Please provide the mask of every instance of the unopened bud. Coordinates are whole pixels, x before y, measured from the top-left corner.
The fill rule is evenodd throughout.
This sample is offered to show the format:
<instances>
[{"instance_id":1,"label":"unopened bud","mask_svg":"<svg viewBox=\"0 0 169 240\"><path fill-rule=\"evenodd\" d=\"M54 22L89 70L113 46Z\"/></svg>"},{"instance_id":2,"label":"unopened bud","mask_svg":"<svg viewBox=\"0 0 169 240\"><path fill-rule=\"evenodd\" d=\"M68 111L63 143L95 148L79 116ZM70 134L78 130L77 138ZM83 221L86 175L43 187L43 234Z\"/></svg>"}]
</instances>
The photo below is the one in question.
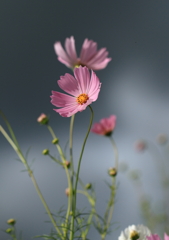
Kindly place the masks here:
<instances>
[{"instance_id":1,"label":"unopened bud","mask_svg":"<svg viewBox=\"0 0 169 240\"><path fill-rule=\"evenodd\" d=\"M85 185L85 189L91 189L92 188L92 184L90 183L89 183Z\"/></svg>"},{"instance_id":2,"label":"unopened bud","mask_svg":"<svg viewBox=\"0 0 169 240\"><path fill-rule=\"evenodd\" d=\"M46 114L42 113L37 119L37 122L41 123L39 124L46 125L49 121L49 119Z\"/></svg>"},{"instance_id":3,"label":"unopened bud","mask_svg":"<svg viewBox=\"0 0 169 240\"><path fill-rule=\"evenodd\" d=\"M43 155L48 155L49 154L49 150L48 149L44 149L42 152Z\"/></svg>"},{"instance_id":4,"label":"unopened bud","mask_svg":"<svg viewBox=\"0 0 169 240\"><path fill-rule=\"evenodd\" d=\"M167 143L168 140L166 135L162 134L161 134L157 136L157 142L162 145L166 143Z\"/></svg>"},{"instance_id":5,"label":"unopened bud","mask_svg":"<svg viewBox=\"0 0 169 240\"><path fill-rule=\"evenodd\" d=\"M70 194L70 189L68 188L65 189L65 193L68 197Z\"/></svg>"},{"instance_id":6,"label":"unopened bud","mask_svg":"<svg viewBox=\"0 0 169 240\"><path fill-rule=\"evenodd\" d=\"M14 226L12 225L15 225L16 221L16 220L11 218L12 219L7 220L7 224Z\"/></svg>"},{"instance_id":7,"label":"unopened bud","mask_svg":"<svg viewBox=\"0 0 169 240\"><path fill-rule=\"evenodd\" d=\"M117 171L116 168L111 168L108 170L108 174L113 177L117 175Z\"/></svg>"},{"instance_id":8,"label":"unopened bud","mask_svg":"<svg viewBox=\"0 0 169 240\"><path fill-rule=\"evenodd\" d=\"M52 141L53 144L58 144L59 143L59 139L58 138L54 138Z\"/></svg>"},{"instance_id":9,"label":"unopened bud","mask_svg":"<svg viewBox=\"0 0 169 240\"><path fill-rule=\"evenodd\" d=\"M10 233L9 234L13 231L11 228L7 228L9 229L6 229L6 233Z\"/></svg>"},{"instance_id":10,"label":"unopened bud","mask_svg":"<svg viewBox=\"0 0 169 240\"><path fill-rule=\"evenodd\" d=\"M63 164L65 167L69 168L71 163L70 162L66 160Z\"/></svg>"}]
</instances>

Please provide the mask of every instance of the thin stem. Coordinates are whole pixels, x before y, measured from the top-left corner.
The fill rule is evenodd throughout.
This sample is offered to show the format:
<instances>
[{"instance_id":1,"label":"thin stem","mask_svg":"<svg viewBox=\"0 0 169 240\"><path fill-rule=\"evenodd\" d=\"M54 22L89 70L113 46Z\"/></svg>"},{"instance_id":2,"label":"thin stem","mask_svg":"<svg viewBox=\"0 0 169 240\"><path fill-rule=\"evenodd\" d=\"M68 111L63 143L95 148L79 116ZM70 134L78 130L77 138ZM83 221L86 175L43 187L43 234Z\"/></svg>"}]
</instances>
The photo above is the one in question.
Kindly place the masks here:
<instances>
[{"instance_id":1,"label":"thin stem","mask_svg":"<svg viewBox=\"0 0 169 240\"><path fill-rule=\"evenodd\" d=\"M89 135L93 120L94 114L94 113L91 106L89 104L89 107L91 111L91 116L89 126L83 143L79 159L78 164L77 172L76 177L75 183L74 194L73 193L74 199L72 209L73 213L71 225L70 240L73 240L74 234L74 221L75 217L76 205L76 195L77 195L76 193L79 176L81 163L81 162L84 150L88 136Z\"/></svg>"},{"instance_id":2,"label":"thin stem","mask_svg":"<svg viewBox=\"0 0 169 240\"><path fill-rule=\"evenodd\" d=\"M75 116L74 114L71 118L70 125L70 129L69 142L70 156L70 161L71 165L72 177L71 175L73 181L73 174L74 170L73 161L73 132L74 122ZM73 182L72 185L73 187Z\"/></svg>"},{"instance_id":3,"label":"thin stem","mask_svg":"<svg viewBox=\"0 0 169 240\"><path fill-rule=\"evenodd\" d=\"M68 198L68 203L66 217L65 221L66 225L65 232L64 230L65 238L67 233L68 220L70 212L72 199L72 194L73 196L72 191L73 193L72 189L73 187L71 183L70 174L66 165L63 165L66 167L64 167L66 174L68 183L68 187L70 190L70 194ZM66 159L62 150L62 149L58 143L57 142L56 147L62 160L63 164L67 163L66 162ZM53 139L57 138L51 126L49 125L47 125L47 127L53 138Z\"/></svg>"},{"instance_id":4,"label":"thin stem","mask_svg":"<svg viewBox=\"0 0 169 240\"><path fill-rule=\"evenodd\" d=\"M6 132L2 127L3 126L0 126L0 130L6 139L10 144L15 151L19 157L21 161L25 166L25 167L27 170L37 192L47 212L56 230L60 235L61 237L62 235L53 217L45 200L42 194L34 177L33 173L28 165L26 160L23 155L9 136Z\"/></svg>"},{"instance_id":5,"label":"thin stem","mask_svg":"<svg viewBox=\"0 0 169 240\"><path fill-rule=\"evenodd\" d=\"M110 136L110 140L112 144L115 158L115 167L118 172L118 159L119 159L117 147L115 142L113 138L111 137Z\"/></svg>"}]
</instances>

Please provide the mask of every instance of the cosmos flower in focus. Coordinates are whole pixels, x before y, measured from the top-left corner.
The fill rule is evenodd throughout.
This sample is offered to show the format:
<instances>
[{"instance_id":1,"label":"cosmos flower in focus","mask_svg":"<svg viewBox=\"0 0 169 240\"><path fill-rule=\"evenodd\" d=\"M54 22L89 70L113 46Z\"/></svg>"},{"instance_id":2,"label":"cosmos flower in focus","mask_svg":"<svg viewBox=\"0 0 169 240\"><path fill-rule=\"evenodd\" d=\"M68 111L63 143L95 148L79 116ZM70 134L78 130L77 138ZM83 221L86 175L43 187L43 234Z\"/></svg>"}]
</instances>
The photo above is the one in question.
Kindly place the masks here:
<instances>
[{"instance_id":1,"label":"cosmos flower in focus","mask_svg":"<svg viewBox=\"0 0 169 240\"><path fill-rule=\"evenodd\" d=\"M147 240L161 240L161 238L156 234L152 234L152 235L147 237ZM169 237L165 232L164 236L164 240L169 240Z\"/></svg>"},{"instance_id":2,"label":"cosmos flower in focus","mask_svg":"<svg viewBox=\"0 0 169 240\"><path fill-rule=\"evenodd\" d=\"M87 67L82 67L80 66L79 68L75 68L74 71L74 77L68 73L63 76L60 77L60 80L58 80L58 84L62 90L69 94L66 94L54 91L52 91L51 102L54 106L59 107L61 108L59 109L53 109L57 112L62 116L65 117L69 117L73 115L78 112L85 110L88 105L97 100L100 90L101 84L98 78L94 72L92 71L90 76L90 73Z\"/></svg>"},{"instance_id":3,"label":"cosmos flower in focus","mask_svg":"<svg viewBox=\"0 0 169 240\"><path fill-rule=\"evenodd\" d=\"M92 126L91 131L91 132L101 135L110 136L112 133L115 127L116 123L116 116L114 115L109 116L111 117L101 119L99 123L96 123Z\"/></svg>"},{"instance_id":4,"label":"cosmos flower in focus","mask_svg":"<svg viewBox=\"0 0 169 240\"><path fill-rule=\"evenodd\" d=\"M107 58L108 54L105 47L100 49L101 50L97 50L97 43L91 40L85 39L83 43L79 59L77 56L75 45L75 41L73 36L69 37L71 38L66 38L65 43L65 51L63 48L60 42L56 42L54 45L54 49L58 57L58 60L64 64L68 67L73 69L81 65L82 66L87 66L89 69L96 70L104 69L107 65L110 60L111 62L111 58Z\"/></svg>"},{"instance_id":5,"label":"cosmos flower in focus","mask_svg":"<svg viewBox=\"0 0 169 240\"><path fill-rule=\"evenodd\" d=\"M138 240L136 239L143 240L147 240L147 238L146 237L151 235L151 233L149 229L145 226L141 225L132 225L130 226L123 231L121 233L118 239L119 240Z\"/></svg>"}]
</instances>

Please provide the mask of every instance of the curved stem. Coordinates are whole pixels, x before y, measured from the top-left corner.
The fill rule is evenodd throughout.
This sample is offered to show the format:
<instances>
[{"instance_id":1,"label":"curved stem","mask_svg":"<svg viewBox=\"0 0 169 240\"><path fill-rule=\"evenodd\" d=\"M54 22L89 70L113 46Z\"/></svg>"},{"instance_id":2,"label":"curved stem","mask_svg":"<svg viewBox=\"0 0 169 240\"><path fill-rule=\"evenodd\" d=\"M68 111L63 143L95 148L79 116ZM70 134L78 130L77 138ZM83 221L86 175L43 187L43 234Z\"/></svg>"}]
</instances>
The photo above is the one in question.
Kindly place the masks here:
<instances>
[{"instance_id":1,"label":"curved stem","mask_svg":"<svg viewBox=\"0 0 169 240\"><path fill-rule=\"evenodd\" d=\"M71 226L70 239L71 240L73 240L74 234L74 221L75 217L76 205L76 193L79 176L81 163L81 162L84 150L88 136L89 135L93 120L94 114L94 113L90 105L89 106L89 107L91 111L91 116L89 126L83 143L79 159L78 164L77 173L75 182L74 195L73 193L74 199L72 206L72 209L73 213Z\"/></svg>"}]
</instances>

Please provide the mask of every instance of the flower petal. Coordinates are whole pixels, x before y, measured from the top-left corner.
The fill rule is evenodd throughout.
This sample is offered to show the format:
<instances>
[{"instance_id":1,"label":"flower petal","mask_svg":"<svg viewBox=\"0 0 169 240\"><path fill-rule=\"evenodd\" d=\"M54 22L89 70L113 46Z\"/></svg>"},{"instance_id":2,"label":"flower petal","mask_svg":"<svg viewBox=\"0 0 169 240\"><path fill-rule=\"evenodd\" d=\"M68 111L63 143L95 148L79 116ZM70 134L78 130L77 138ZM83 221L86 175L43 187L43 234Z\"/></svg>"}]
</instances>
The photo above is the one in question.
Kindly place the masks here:
<instances>
[{"instance_id":1,"label":"flower petal","mask_svg":"<svg viewBox=\"0 0 169 240\"><path fill-rule=\"evenodd\" d=\"M100 93L101 84L98 78L94 72L92 71L90 84L89 87L88 93L87 93L90 99L93 99L91 100L96 101L98 97L99 91Z\"/></svg>"},{"instance_id":2,"label":"flower petal","mask_svg":"<svg viewBox=\"0 0 169 240\"><path fill-rule=\"evenodd\" d=\"M83 44L82 47L80 55L80 61L84 64L86 64L92 57L93 56L96 54L97 50L97 43L91 40L85 39Z\"/></svg>"},{"instance_id":3,"label":"flower petal","mask_svg":"<svg viewBox=\"0 0 169 240\"><path fill-rule=\"evenodd\" d=\"M76 102L76 98L66 94L54 91L52 91L51 100L52 98L51 103L57 107L63 107L75 104Z\"/></svg>"},{"instance_id":4,"label":"flower petal","mask_svg":"<svg viewBox=\"0 0 169 240\"><path fill-rule=\"evenodd\" d=\"M90 83L90 75L89 71L87 67L84 67L80 66L79 68L75 68L74 73L75 77L77 80L79 87L80 94L83 93L87 93Z\"/></svg>"},{"instance_id":5,"label":"flower petal","mask_svg":"<svg viewBox=\"0 0 169 240\"><path fill-rule=\"evenodd\" d=\"M54 49L56 53L58 56L58 60L63 63L69 67L73 66L72 65L70 60L67 54L63 48L60 42L56 42L54 45Z\"/></svg>"},{"instance_id":6,"label":"flower petal","mask_svg":"<svg viewBox=\"0 0 169 240\"><path fill-rule=\"evenodd\" d=\"M66 92L74 96L78 96L80 94L79 89L78 83L76 79L71 75L67 73L65 75L60 77L60 80L57 81L60 88Z\"/></svg>"},{"instance_id":7,"label":"flower petal","mask_svg":"<svg viewBox=\"0 0 169 240\"><path fill-rule=\"evenodd\" d=\"M77 63L77 56L75 46L75 41L73 36L71 36L69 40L69 38L66 38L65 43L65 48L69 57L70 60L71 58L71 62L75 64Z\"/></svg>"}]
</instances>

